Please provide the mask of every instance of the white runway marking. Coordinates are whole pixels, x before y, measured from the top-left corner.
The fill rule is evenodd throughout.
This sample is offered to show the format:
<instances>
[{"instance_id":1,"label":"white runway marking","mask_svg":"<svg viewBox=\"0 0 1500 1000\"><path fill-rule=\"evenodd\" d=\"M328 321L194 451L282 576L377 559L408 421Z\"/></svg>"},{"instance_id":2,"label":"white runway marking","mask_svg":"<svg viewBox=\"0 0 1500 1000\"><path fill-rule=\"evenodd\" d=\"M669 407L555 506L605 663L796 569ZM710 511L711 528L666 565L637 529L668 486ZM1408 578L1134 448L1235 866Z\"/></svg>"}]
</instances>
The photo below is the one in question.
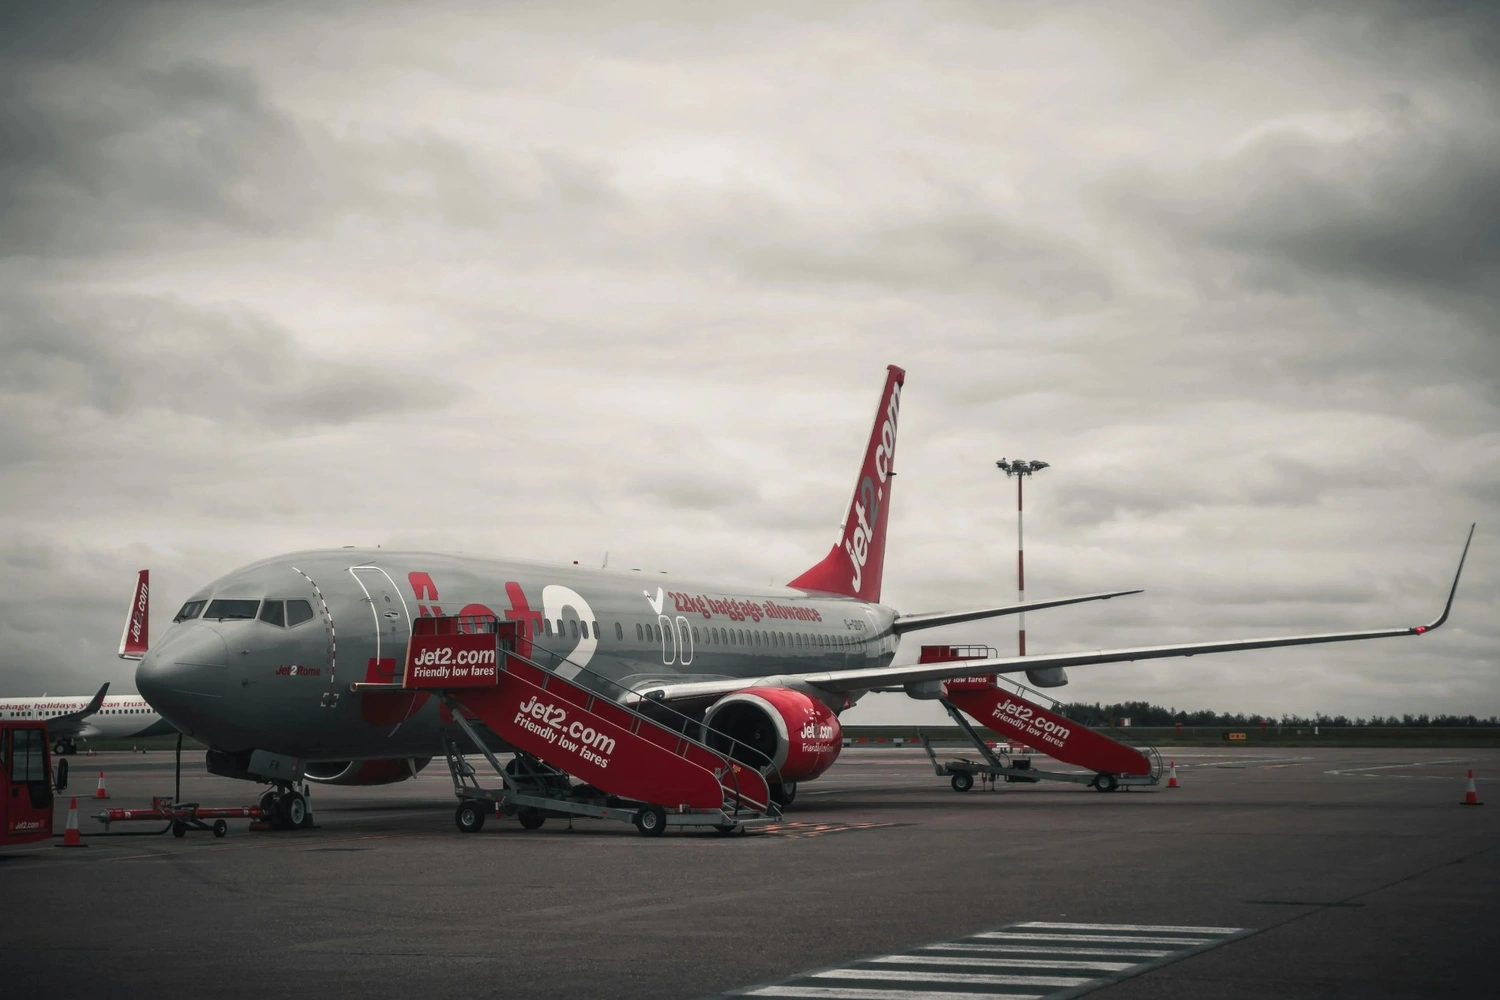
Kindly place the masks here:
<instances>
[{"instance_id":1,"label":"white runway marking","mask_svg":"<svg viewBox=\"0 0 1500 1000\"><path fill-rule=\"evenodd\" d=\"M870 960L873 965L878 963L1001 968L1040 968L1112 972L1129 968L1134 963L1052 959L994 958L964 957L949 955L900 955L875 958Z\"/></svg>"},{"instance_id":2,"label":"white runway marking","mask_svg":"<svg viewBox=\"0 0 1500 1000\"><path fill-rule=\"evenodd\" d=\"M1370 773L1376 772L1411 768L1454 765L1471 763L1470 758L1444 758L1436 760L1328 770L1323 774L1338 776L1378 777L1388 779L1422 779L1455 780L1447 776L1427 775L1395 775Z\"/></svg>"},{"instance_id":3,"label":"white runway marking","mask_svg":"<svg viewBox=\"0 0 1500 1000\"><path fill-rule=\"evenodd\" d=\"M753 990L739 995L766 997L807 998L814 1000L994 1000L998 997L1007 1000L1042 1000L1042 994L1026 994L986 992L982 993L894 989L787 986L776 986Z\"/></svg>"},{"instance_id":4,"label":"white runway marking","mask_svg":"<svg viewBox=\"0 0 1500 1000\"><path fill-rule=\"evenodd\" d=\"M990 932L975 936L983 940L1023 941L1041 941L1107 943L1115 942L1134 944L1192 946L1214 943L1211 938L1174 938L1145 936L1083 935L1004 932Z\"/></svg>"},{"instance_id":5,"label":"white runway marking","mask_svg":"<svg viewBox=\"0 0 1500 1000\"><path fill-rule=\"evenodd\" d=\"M902 953L872 957L836 967L806 972L780 983L739 989L721 997L771 997L843 1000L1017 1000L1023 996L1039 1000L1098 987L1211 948L1246 933L1239 928L1198 925L1071 923L1032 921L974 934L960 940L923 945ZM966 986L983 992L965 992Z\"/></svg>"},{"instance_id":6,"label":"white runway marking","mask_svg":"<svg viewBox=\"0 0 1500 1000\"><path fill-rule=\"evenodd\" d=\"M1066 930L1119 931L1144 932L1158 932L1188 934L1206 934L1219 935L1236 933L1240 928L1226 927L1150 925L1075 923L1044 922L1033 921L1016 925L1023 928Z\"/></svg>"},{"instance_id":7,"label":"white runway marking","mask_svg":"<svg viewBox=\"0 0 1500 1000\"><path fill-rule=\"evenodd\" d=\"M924 946L919 951L1000 953L1033 955L1037 954L1056 955L1127 957L1138 958L1162 958L1172 953L1166 950L1095 948L1079 948L1037 945L1001 944L937 944Z\"/></svg>"},{"instance_id":8,"label":"white runway marking","mask_svg":"<svg viewBox=\"0 0 1500 1000\"><path fill-rule=\"evenodd\" d=\"M910 971L852 967L829 970L812 974L812 978L827 979L851 979L886 981L918 981L926 983L947 983L973 985L1005 985L1071 987L1089 982L1089 977L1063 977L944 972L926 970Z\"/></svg>"}]
</instances>

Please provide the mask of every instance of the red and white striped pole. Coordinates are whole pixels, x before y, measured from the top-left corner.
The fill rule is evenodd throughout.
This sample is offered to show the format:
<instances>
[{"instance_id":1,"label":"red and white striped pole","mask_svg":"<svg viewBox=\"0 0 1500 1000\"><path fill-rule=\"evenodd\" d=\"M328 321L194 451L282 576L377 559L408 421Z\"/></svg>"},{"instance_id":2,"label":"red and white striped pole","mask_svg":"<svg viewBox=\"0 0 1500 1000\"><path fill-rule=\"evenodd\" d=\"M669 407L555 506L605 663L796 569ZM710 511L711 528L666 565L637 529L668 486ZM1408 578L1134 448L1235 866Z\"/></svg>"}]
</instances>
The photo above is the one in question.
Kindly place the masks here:
<instances>
[{"instance_id":1,"label":"red and white striped pole","mask_svg":"<svg viewBox=\"0 0 1500 1000\"><path fill-rule=\"evenodd\" d=\"M1020 460L1010 462L1003 458L996 462L996 466L1006 472L1008 477L1014 476L1017 481L1018 579L1018 599L1021 604L1025 603L1024 590L1024 529L1023 482L1025 478L1042 469L1049 467L1048 463L1037 460ZM1019 656L1026 656L1024 611L1018 614L1019 633L1018 638Z\"/></svg>"},{"instance_id":2,"label":"red and white striped pole","mask_svg":"<svg viewBox=\"0 0 1500 1000\"><path fill-rule=\"evenodd\" d=\"M1017 487L1018 559L1018 603L1025 604L1024 568L1023 500L1023 489L1024 475L1016 475ZM1018 615L1019 636L1019 646L1018 655L1026 656L1026 637L1024 611Z\"/></svg>"}]
</instances>

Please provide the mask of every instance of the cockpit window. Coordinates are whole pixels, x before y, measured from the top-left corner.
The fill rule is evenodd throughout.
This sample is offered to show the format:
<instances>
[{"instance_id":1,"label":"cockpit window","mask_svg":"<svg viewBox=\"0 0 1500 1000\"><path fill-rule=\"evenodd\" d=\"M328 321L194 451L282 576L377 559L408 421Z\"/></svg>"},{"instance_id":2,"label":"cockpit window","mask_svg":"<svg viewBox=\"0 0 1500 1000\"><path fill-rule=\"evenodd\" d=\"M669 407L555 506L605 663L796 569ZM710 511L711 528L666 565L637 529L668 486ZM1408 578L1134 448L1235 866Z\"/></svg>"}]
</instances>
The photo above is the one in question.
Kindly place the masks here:
<instances>
[{"instance_id":1,"label":"cockpit window","mask_svg":"<svg viewBox=\"0 0 1500 1000\"><path fill-rule=\"evenodd\" d=\"M280 627L285 627L284 602L279 600L267 600L262 603L259 617L261 621Z\"/></svg>"},{"instance_id":2,"label":"cockpit window","mask_svg":"<svg viewBox=\"0 0 1500 1000\"><path fill-rule=\"evenodd\" d=\"M227 620L254 619L260 604L260 600L216 599L209 603L204 617L208 619Z\"/></svg>"},{"instance_id":3,"label":"cockpit window","mask_svg":"<svg viewBox=\"0 0 1500 1000\"><path fill-rule=\"evenodd\" d=\"M287 600L286 605L286 627L292 627L309 620L314 616L309 602L304 600Z\"/></svg>"},{"instance_id":4,"label":"cockpit window","mask_svg":"<svg viewBox=\"0 0 1500 1000\"><path fill-rule=\"evenodd\" d=\"M181 608L173 620L174 623L195 618L201 613L204 607L207 602L202 600L196 601L189 601Z\"/></svg>"}]
</instances>

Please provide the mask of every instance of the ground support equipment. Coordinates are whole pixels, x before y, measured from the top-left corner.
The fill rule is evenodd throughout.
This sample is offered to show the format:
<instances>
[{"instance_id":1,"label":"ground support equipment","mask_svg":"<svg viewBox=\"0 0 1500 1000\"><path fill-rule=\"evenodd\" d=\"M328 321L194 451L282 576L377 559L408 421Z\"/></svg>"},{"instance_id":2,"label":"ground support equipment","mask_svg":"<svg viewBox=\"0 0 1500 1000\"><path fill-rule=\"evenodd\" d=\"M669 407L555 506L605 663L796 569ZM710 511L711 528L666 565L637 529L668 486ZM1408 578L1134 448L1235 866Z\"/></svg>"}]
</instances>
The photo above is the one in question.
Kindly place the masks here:
<instances>
[{"instance_id":1,"label":"ground support equipment","mask_svg":"<svg viewBox=\"0 0 1500 1000\"><path fill-rule=\"evenodd\" d=\"M992 781L1002 777L1008 782L1061 781L1089 785L1102 792L1159 783L1163 773L1161 755L1152 746L1135 747L1109 737L1040 706L1039 701L1048 701L1056 709L1058 701L1007 676L1004 681L1008 688L1001 688L999 674L955 679L946 683L941 703L984 759L939 762L929 739L921 739L938 776L948 776L955 791L969 791L976 775ZM964 715L968 715L1010 740L1039 750L1051 758L1088 769L1081 772L1045 771L1031 766L1032 759L995 754ZM994 657L994 651L985 647L923 646L921 663Z\"/></svg>"},{"instance_id":2,"label":"ground support equipment","mask_svg":"<svg viewBox=\"0 0 1500 1000\"><path fill-rule=\"evenodd\" d=\"M257 806L235 807L205 807L195 803L177 803L166 797L155 797L150 809L111 808L96 814L94 818L105 825L106 833L111 823L145 821L166 823L156 834L172 831L174 837L183 838L189 830L212 832L217 839L227 835L229 819L260 819L264 813Z\"/></svg>"},{"instance_id":3,"label":"ground support equipment","mask_svg":"<svg viewBox=\"0 0 1500 1000\"><path fill-rule=\"evenodd\" d=\"M477 833L489 814L514 814L527 829L541 826L547 818L587 817L633 823L644 836L658 836L670 827L710 827L728 834L773 821L781 816L766 779L779 780L769 761L752 763L755 751L735 744L731 756L685 734L698 723L659 704L650 704L651 715L624 702L633 693L592 671L542 651L533 657L533 644L519 634L516 623L483 616L422 618L415 620L401 684L358 682L350 687L354 692L431 690L440 696L459 730L478 748L504 784L499 788L485 788L455 741L445 740L443 748L459 803L455 818L460 830ZM471 724L477 720L517 753L509 765L503 766Z\"/></svg>"},{"instance_id":4,"label":"ground support equipment","mask_svg":"<svg viewBox=\"0 0 1500 1000\"><path fill-rule=\"evenodd\" d=\"M667 810L663 806L611 796L588 784L574 784L567 774L522 751L506 767L478 741L474 740L504 785L495 789L481 785L474 767L453 741L446 741L445 754L459 804L455 812L455 823L462 832L479 832L489 815L515 817L526 830L540 829L547 819L589 818L634 824L643 836L657 836L671 828L711 828L723 834L742 833L778 819L768 814L750 815L724 808Z\"/></svg>"}]
</instances>

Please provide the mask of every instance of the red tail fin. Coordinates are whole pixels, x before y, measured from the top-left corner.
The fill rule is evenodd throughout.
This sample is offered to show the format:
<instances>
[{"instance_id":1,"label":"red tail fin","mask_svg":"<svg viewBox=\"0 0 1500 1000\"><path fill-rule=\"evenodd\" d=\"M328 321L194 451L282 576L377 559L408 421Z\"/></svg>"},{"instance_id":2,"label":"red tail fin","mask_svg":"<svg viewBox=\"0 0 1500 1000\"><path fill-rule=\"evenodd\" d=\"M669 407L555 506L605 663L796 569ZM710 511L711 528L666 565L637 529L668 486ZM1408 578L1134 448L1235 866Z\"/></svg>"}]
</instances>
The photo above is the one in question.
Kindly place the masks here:
<instances>
[{"instance_id":1,"label":"red tail fin","mask_svg":"<svg viewBox=\"0 0 1500 1000\"><path fill-rule=\"evenodd\" d=\"M805 590L841 594L872 602L879 601L891 488L891 480L900 398L905 372L891 364L872 430L861 471L838 541L824 559L791 582L788 586Z\"/></svg>"},{"instance_id":2,"label":"red tail fin","mask_svg":"<svg viewBox=\"0 0 1500 1000\"><path fill-rule=\"evenodd\" d=\"M117 655L124 659L140 660L147 651L149 638L149 570L142 569L139 573L128 612Z\"/></svg>"}]
</instances>

